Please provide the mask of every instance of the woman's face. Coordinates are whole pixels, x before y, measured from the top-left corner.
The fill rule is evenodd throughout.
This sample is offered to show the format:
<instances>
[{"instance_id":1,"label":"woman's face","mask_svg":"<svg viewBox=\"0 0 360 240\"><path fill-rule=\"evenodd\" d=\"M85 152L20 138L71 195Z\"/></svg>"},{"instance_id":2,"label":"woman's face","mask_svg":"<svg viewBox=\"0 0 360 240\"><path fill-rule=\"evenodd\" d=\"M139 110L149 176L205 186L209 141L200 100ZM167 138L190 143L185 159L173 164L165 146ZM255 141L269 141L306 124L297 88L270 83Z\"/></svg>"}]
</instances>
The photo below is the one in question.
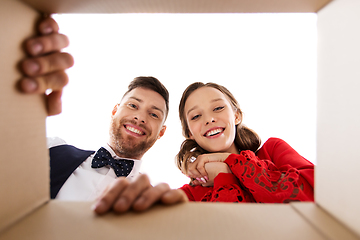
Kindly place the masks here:
<instances>
[{"instance_id":1,"label":"woman's face","mask_svg":"<svg viewBox=\"0 0 360 240\"><path fill-rule=\"evenodd\" d=\"M190 134L190 138L195 140L202 148L210 152L225 152L238 153L234 142L236 131L236 125L241 122L240 115L234 111L230 102L226 96L220 91L211 87L201 87L190 94L185 103L184 115L188 125Z\"/></svg>"}]
</instances>

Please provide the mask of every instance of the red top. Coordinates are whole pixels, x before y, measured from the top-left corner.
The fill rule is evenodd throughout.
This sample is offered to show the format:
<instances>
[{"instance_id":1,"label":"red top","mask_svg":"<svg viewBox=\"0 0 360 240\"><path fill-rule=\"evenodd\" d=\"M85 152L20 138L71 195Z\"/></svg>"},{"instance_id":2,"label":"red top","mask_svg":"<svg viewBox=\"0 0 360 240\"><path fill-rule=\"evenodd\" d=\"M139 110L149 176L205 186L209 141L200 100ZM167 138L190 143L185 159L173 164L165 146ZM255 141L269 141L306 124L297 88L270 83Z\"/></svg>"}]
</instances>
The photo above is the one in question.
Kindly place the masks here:
<instances>
[{"instance_id":1,"label":"red top","mask_svg":"<svg viewBox=\"0 0 360 240\"><path fill-rule=\"evenodd\" d=\"M180 188L186 193L190 201L223 202L248 202L271 203L286 203L292 201L314 201L314 165L310 162L301 156L289 145L283 140L276 138L269 138L255 155L251 150L240 151L240 154L231 154L225 161L233 173L220 173L214 178L214 187L191 186L187 184Z\"/></svg>"}]
</instances>

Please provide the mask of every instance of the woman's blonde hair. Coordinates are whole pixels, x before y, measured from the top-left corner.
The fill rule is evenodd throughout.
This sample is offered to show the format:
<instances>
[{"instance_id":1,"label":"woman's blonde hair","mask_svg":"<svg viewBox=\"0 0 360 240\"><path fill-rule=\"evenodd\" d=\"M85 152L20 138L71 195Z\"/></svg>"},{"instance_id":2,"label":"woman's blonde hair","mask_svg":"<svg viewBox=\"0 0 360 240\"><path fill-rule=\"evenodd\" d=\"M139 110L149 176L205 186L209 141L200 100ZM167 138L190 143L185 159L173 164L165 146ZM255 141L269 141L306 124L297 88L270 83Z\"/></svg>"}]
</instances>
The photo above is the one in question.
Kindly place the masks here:
<instances>
[{"instance_id":1,"label":"woman's blonde hair","mask_svg":"<svg viewBox=\"0 0 360 240\"><path fill-rule=\"evenodd\" d=\"M202 148L197 144L195 140L190 139L190 133L186 118L184 111L186 101L191 94L191 93L200 88L205 87L211 87L216 89L223 93L227 97L235 112L238 112L240 116L240 123L236 127L235 143L236 147L240 150L250 150L256 152L261 144L261 140L257 133L251 129L247 127L242 124L243 114L237 101L230 91L223 86L213 83L209 83L195 82L187 87L182 96L179 106L179 115L182 126L182 131L183 135L186 139L182 144L179 152L176 156L176 163L178 168L182 171L187 169L188 162L196 158L200 155L209 152Z\"/></svg>"}]
</instances>

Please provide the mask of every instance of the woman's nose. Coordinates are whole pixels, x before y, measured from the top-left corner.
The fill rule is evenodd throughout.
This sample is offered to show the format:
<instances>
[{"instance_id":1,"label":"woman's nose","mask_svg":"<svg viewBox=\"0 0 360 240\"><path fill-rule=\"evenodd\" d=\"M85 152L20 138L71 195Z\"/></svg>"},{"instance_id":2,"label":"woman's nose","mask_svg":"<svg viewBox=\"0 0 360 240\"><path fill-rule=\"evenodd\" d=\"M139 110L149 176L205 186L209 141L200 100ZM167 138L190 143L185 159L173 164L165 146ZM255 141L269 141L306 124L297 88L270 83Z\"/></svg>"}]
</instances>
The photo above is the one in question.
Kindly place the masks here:
<instances>
[{"instance_id":1,"label":"woman's nose","mask_svg":"<svg viewBox=\"0 0 360 240\"><path fill-rule=\"evenodd\" d=\"M206 122L206 126L207 125L211 123L215 122L215 119L211 117L209 120L209 121Z\"/></svg>"}]
</instances>

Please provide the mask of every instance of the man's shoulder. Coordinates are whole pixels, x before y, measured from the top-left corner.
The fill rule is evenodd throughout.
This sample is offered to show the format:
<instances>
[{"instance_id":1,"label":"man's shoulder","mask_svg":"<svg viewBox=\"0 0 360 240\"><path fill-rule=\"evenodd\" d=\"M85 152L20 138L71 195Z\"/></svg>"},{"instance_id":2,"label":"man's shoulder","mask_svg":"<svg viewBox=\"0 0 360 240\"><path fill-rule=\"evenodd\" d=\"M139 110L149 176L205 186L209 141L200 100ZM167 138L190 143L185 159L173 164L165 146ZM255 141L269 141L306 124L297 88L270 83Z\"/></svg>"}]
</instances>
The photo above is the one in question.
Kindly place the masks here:
<instances>
[{"instance_id":1,"label":"man's shoulder","mask_svg":"<svg viewBox=\"0 0 360 240\"><path fill-rule=\"evenodd\" d=\"M58 146L67 144L66 141L58 137L47 137L47 147L50 148Z\"/></svg>"}]
</instances>

